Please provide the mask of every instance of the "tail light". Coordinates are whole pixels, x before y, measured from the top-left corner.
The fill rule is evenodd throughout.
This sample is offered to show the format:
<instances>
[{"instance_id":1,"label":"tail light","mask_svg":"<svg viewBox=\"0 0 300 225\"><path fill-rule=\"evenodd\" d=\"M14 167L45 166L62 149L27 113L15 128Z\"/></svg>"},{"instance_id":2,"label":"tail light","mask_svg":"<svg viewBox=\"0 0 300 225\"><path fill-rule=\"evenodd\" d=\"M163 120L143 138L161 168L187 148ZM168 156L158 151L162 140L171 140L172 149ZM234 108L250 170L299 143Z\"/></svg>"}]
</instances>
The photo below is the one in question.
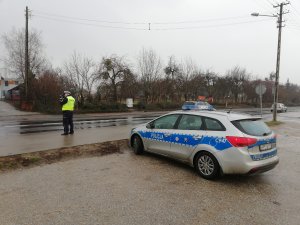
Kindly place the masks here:
<instances>
[{"instance_id":1,"label":"tail light","mask_svg":"<svg viewBox=\"0 0 300 225\"><path fill-rule=\"evenodd\" d=\"M226 136L226 139L235 147L245 147L250 146L256 143L257 141L257 139L253 138L244 137L230 136Z\"/></svg>"}]
</instances>

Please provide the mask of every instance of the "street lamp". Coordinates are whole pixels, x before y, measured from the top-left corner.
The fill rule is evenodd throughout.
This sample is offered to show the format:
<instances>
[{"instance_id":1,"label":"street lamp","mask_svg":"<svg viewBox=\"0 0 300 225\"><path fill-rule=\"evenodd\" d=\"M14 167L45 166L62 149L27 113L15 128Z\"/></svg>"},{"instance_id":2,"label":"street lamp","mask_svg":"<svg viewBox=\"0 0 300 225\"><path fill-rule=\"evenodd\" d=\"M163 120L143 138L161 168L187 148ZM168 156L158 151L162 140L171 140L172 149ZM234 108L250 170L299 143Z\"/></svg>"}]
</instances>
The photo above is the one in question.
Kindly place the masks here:
<instances>
[{"instance_id":1,"label":"street lamp","mask_svg":"<svg viewBox=\"0 0 300 225\"><path fill-rule=\"evenodd\" d=\"M256 12L254 13L252 13L251 16L256 16L256 17L260 16L271 17L279 17L276 15L270 15L260 14Z\"/></svg>"},{"instance_id":2,"label":"street lamp","mask_svg":"<svg viewBox=\"0 0 300 225\"><path fill-rule=\"evenodd\" d=\"M278 40L277 55L276 68L275 85L274 100L273 117L273 121L276 121L277 117L277 108L278 96L279 76L280 58L281 40L281 32L282 24L283 6L285 4L281 3L280 6L280 13L277 15L265 15L257 13L252 13L251 16L257 16L274 17L278 18Z\"/></svg>"}]
</instances>

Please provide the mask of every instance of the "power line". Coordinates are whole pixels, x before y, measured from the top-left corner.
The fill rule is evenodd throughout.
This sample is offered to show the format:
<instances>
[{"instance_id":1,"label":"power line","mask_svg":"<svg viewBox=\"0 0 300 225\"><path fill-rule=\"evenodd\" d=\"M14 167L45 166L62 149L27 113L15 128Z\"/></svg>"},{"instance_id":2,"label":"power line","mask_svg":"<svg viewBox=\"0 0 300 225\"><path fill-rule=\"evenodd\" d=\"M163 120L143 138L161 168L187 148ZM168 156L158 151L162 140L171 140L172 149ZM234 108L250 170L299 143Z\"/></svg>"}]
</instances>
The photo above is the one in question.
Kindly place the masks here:
<instances>
[{"instance_id":1,"label":"power line","mask_svg":"<svg viewBox=\"0 0 300 225\"><path fill-rule=\"evenodd\" d=\"M269 0L266 0L267 2L273 6L277 4L272 4L274 3Z\"/></svg>"},{"instance_id":2,"label":"power line","mask_svg":"<svg viewBox=\"0 0 300 225\"><path fill-rule=\"evenodd\" d=\"M34 11L34 12L38 12L34 14L36 15L43 16L60 18L76 20L86 21L93 22L105 23L116 24L127 24L125 25L134 24L134 25L141 24L149 24L145 22L132 22L116 21L100 20L92 19L82 18L67 16L56 14L48 13L35 10Z\"/></svg>"},{"instance_id":3,"label":"power line","mask_svg":"<svg viewBox=\"0 0 300 225\"><path fill-rule=\"evenodd\" d=\"M245 15L245 16L228 17L219 18L209 19L196 20L186 21L169 22L153 22L153 24L162 25L180 24L193 23L200 23L207 22L222 21L226 20L241 19L249 18L249 15Z\"/></svg>"},{"instance_id":4,"label":"power line","mask_svg":"<svg viewBox=\"0 0 300 225\"><path fill-rule=\"evenodd\" d=\"M298 28L291 27L287 27L287 29L300 31L300 27Z\"/></svg>"},{"instance_id":5,"label":"power line","mask_svg":"<svg viewBox=\"0 0 300 225\"><path fill-rule=\"evenodd\" d=\"M43 12L38 10L33 10L38 13L35 13L36 16L44 16L56 18L61 18L73 20L78 20L92 22L106 23L117 24L122 24L131 25L129 24L138 25L145 25L150 23L148 22L136 22L118 21L100 20L83 18L75 17L68 16L50 13ZM176 24L193 23L197 23L210 22L226 20L241 19L249 18L249 15L244 15L242 16L228 17L224 17L208 19L191 20L185 21L180 21L156 22L151 22L151 24L156 24L161 25L166 24Z\"/></svg>"},{"instance_id":6,"label":"power line","mask_svg":"<svg viewBox=\"0 0 300 225\"><path fill-rule=\"evenodd\" d=\"M231 23L227 23L211 25L199 26L178 27L174 27L158 28L153 28L152 26L151 30L173 30L194 29L209 28L220 27L237 25L244 24L252 23L256 23L266 21L270 21L271 19L267 18L269 19L259 20L255 20L239 22ZM34 14L35 17L44 19L49 20L63 22L71 23L76 24L92 26L99 27L116 29L135 30L150 30L147 28L127 27L115 26L110 26L97 24L85 23L74 21L63 19L53 18L45 16L41 16L37 15Z\"/></svg>"},{"instance_id":7,"label":"power line","mask_svg":"<svg viewBox=\"0 0 300 225\"><path fill-rule=\"evenodd\" d=\"M300 27L300 24L298 23L290 23L286 26L296 26Z\"/></svg>"},{"instance_id":8,"label":"power line","mask_svg":"<svg viewBox=\"0 0 300 225\"><path fill-rule=\"evenodd\" d=\"M300 28L300 25L299 24L295 25L297 24L291 24L287 26L289 27L293 27Z\"/></svg>"},{"instance_id":9,"label":"power line","mask_svg":"<svg viewBox=\"0 0 300 225\"><path fill-rule=\"evenodd\" d=\"M272 14L274 13L271 11L270 12L270 8L269 3L267 7L266 5L267 4L265 4L260 0L255 0L256 4L260 6L260 8L265 8L263 10Z\"/></svg>"},{"instance_id":10,"label":"power line","mask_svg":"<svg viewBox=\"0 0 300 225\"><path fill-rule=\"evenodd\" d=\"M127 27L115 26L110 26L97 24L85 23L73 21L69 20L53 18L44 16L34 15L35 17L44 19L49 20L55 21L62 22L70 23L83 25L92 26L106 28L118 29L131 30L148 30L145 28Z\"/></svg>"},{"instance_id":11,"label":"power line","mask_svg":"<svg viewBox=\"0 0 300 225\"><path fill-rule=\"evenodd\" d=\"M294 6L290 3L290 5L293 9L289 15L288 20L289 20L293 23L289 23L287 24L292 24L294 23L298 25L300 25L299 21L299 17L296 17L300 15L300 14ZM297 13L299 14L296 14Z\"/></svg>"},{"instance_id":12,"label":"power line","mask_svg":"<svg viewBox=\"0 0 300 225\"><path fill-rule=\"evenodd\" d=\"M290 4L293 9L294 9L298 16L300 16L300 12L295 8L293 4Z\"/></svg>"},{"instance_id":13,"label":"power line","mask_svg":"<svg viewBox=\"0 0 300 225\"><path fill-rule=\"evenodd\" d=\"M233 23L222 24L212 25L198 26L190 27L186 27L170 28L154 28L151 30L158 30L162 31L169 30L180 30L193 29L210 28L222 27L238 25L245 24L254 23L258 22L271 21L271 19L265 19L263 20L258 20L248 21Z\"/></svg>"}]
</instances>

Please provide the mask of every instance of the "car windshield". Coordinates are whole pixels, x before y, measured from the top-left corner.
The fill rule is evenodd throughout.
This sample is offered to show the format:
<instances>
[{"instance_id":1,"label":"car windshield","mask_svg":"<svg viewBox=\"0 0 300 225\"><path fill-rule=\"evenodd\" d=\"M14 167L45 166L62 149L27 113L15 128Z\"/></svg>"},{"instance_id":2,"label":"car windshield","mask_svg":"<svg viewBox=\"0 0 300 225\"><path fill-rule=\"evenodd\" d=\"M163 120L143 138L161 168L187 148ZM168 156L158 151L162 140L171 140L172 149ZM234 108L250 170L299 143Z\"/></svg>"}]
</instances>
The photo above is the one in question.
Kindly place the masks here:
<instances>
[{"instance_id":1,"label":"car windshield","mask_svg":"<svg viewBox=\"0 0 300 225\"><path fill-rule=\"evenodd\" d=\"M256 136L266 136L270 134L271 134L272 131L269 128L262 120L257 120L249 119L247 120L242 120L232 121L233 125L239 129L241 131L246 134Z\"/></svg>"}]
</instances>

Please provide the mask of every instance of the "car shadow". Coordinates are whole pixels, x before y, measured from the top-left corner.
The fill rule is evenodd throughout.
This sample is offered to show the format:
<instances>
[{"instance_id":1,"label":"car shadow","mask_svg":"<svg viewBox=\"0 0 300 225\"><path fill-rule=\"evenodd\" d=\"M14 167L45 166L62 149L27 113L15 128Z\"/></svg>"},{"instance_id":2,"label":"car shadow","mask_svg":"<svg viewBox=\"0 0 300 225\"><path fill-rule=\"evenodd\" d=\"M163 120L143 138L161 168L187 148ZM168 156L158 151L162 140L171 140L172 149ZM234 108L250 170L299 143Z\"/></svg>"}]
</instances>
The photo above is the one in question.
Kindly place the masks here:
<instances>
[{"instance_id":1,"label":"car shadow","mask_svg":"<svg viewBox=\"0 0 300 225\"><path fill-rule=\"evenodd\" d=\"M162 164L167 164L174 167L181 169L183 169L191 173L195 173L195 175L197 175L192 167L185 163L181 161L171 158L161 155L153 153L148 152L144 152L143 155L143 156L151 158L155 158L157 160Z\"/></svg>"},{"instance_id":2,"label":"car shadow","mask_svg":"<svg viewBox=\"0 0 300 225\"><path fill-rule=\"evenodd\" d=\"M215 179L209 181L214 182L222 183L225 185L235 185L256 184L269 183L269 182L265 173L261 173L263 174L247 175L221 175ZM178 169L184 170L190 174L201 179L205 179L198 175L194 168L187 164L181 161L164 156L153 153L148 152L144 152L142 156L144 157L157 159L156 160L161 164L166 164L170 166L174 167Z\"/></svg>"}]
</instances>

